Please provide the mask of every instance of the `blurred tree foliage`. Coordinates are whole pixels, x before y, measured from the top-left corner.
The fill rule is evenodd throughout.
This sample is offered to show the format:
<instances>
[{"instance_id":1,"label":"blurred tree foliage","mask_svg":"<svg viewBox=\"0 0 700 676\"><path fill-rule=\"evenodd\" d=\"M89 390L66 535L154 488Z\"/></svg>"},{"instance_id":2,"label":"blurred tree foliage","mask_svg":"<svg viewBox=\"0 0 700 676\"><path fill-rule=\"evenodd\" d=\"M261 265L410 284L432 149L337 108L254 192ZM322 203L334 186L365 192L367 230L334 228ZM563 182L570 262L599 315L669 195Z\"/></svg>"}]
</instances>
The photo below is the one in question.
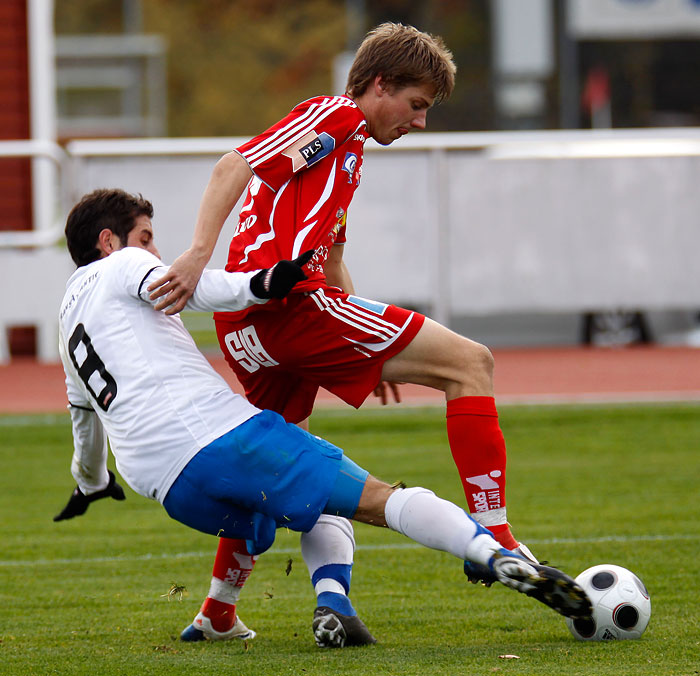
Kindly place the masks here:
<instances>
[{"instance_id":1,"label":"blurred tree foliage","mask_svg":"<svg viewBox=\"0 0 700 676\"><path fill-rule=\"evenodd\" d=\"M168 131L171 136L253 135L275 122L301 100L320 94L332 93L333 58L347 47L346 0L145 0L141 0L142 32L162 34L168 43ZM488 129L492 118L489 79L490 36L488 0L364 0L365 31L386 20L412 24L431 33L442 35L458 63L458 81L452 98L429 114L429 130ZM118 33L124 31L123 4L112 0L57 0L55 9L57 34Z\"/></svg>"},{"instance_id":2,"label":"blurred tree foliage","mask_svg":"<svg viewBox=\"0 0 700 676\"><path fill-rule=\"evenodd\" d=\"M55 30L57 34L110 33L118 33L123 31L122 23L123 19L122 3L108 0L54 0Z\"/></svg>"}]
</instances>

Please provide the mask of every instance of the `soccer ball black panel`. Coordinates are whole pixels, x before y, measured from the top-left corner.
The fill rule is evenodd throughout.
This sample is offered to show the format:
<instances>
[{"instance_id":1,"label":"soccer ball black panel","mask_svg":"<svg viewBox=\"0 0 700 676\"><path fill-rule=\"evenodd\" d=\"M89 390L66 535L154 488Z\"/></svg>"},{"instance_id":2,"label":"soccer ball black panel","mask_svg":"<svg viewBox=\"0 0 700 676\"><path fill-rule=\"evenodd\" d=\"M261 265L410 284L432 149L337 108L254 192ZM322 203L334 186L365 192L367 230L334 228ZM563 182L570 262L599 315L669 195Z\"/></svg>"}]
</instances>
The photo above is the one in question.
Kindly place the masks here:
<instances>
[{"instance_id":1,"label":"soccer ball black panel","mask_svg":"<svg viewBox=\"0 0 700 676\"><path fill-rule=\"evenodd\" d=\"M616 576L611 571L605 570L594 575L591 579L591 586L597 590L604 590L608 589L614 585L616 581Z\"/></svg>"},{"instance_id":2,"label":"soccer ball black panel","mask_svg":"<svg viewBox=\"0 0 700 676\"><path fill-rule=\"evenodd\" d=\"M634 606L627 604L623 604L615 609L613 616L614 624L624 630L633 630L637 625L639 621L639 612Z\"/></svg>"}]
</instances>

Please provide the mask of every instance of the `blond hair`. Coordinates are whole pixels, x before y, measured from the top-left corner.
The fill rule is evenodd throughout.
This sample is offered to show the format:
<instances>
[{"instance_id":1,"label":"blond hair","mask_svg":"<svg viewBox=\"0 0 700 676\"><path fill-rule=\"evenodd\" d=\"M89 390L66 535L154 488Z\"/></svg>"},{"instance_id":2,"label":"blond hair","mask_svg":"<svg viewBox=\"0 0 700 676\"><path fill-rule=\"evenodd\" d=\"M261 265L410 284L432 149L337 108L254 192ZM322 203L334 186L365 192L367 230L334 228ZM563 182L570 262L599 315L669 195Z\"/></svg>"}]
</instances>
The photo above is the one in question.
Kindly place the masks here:
<instances>
[{"instance_id":1,"label":"blond hair","mask_svg":"<svg viewBox=\"0 0 700 676\"><path fill-rule=\"evenodd\" d=\"M398 88L427 83L433 85L437 102L448 98L453 90L456 70L452 54L439 36L434 36L420 31L414 27L396 23L387 22L378 26L368 33L358 50L348 76L346 94L353 98L363 95L377 75L381 75L385 83Z\"/></svg>"}]
</instances>

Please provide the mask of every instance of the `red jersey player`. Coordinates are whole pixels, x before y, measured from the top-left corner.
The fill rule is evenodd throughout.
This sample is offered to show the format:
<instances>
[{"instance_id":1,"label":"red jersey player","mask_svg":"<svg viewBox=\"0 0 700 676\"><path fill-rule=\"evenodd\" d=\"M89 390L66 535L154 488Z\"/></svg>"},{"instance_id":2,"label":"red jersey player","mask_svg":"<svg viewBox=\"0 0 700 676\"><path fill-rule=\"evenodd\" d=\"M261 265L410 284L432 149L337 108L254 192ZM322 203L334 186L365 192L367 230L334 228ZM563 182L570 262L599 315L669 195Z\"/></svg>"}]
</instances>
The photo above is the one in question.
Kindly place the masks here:
<instances>
[{"instance_id":1,"label":"red jersey player","mask_svg":"<svg viewBox=\"0 0 700 676\"><path fill-rule=\"evenodd\" d=\"M240 312L215 314L217 333L226 358L253 404L279 412L289 421L303 424L311 413L318 388L322 386L357 408L371 392L387 383L408 382L434 387L446 393L448 442L463 484L470 511L506 547L530 555L512 536L506 519L505 498L506 450L496 411L493 388L493 357L486 347L457 334L418 313L356 296L343 259L347 210L362 173L363 146L368 136L386 146L410 131L425 128L428 108L451 95L456 67L441 39L400 24L386 24L371 31L360 46L350 72L345 96L318 97L299 104L280 122L219 160L204 193L191 246L151 288L153 298L162 298L156 307L172 314L182 310L212 252L223 224L247 186L239 220L230 245L227 271L266 268L278 260L294 258L301 251L316 250L308 266L308 277L288 298ZM341 622L354 612L351 605L335 602L348 588L353 546L347 545L346 579L324 577L332 562L320 563L312 579L319 597L319 607L330 607ZM464 568L472 581L483 578L480 572ZM222 542L217 561L230 557ZM327 524L328 533L337 534L338 524Z\"/></svg>"}]
</instances>

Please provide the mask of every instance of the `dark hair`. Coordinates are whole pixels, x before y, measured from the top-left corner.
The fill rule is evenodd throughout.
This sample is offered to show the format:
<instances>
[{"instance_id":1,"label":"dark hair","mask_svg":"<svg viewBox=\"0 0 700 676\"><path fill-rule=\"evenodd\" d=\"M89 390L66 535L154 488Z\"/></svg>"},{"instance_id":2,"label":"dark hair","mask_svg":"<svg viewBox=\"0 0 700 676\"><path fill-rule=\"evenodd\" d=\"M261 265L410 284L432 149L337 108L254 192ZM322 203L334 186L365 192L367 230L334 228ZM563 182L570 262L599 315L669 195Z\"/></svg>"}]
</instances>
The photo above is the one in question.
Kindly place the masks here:
<instances>
[{"instance_id":1,"label":"dark hair","mask_svg":"<svg viewBox=\"0 0 700 676\"><path fill-rule=\"evenodd\" d=\"M98 259L101 255L97 245L99 233L104 229L110 230L118 237L122 244L126 243L129 233L135 226L135 219L142 214L153 218L153 208L150 202L140 195L132 195L120 189L98 189L84 196L72 209L67 219L65 234L70 255L78 267L86 265Z\"/></svg>"},{"instance_id":2,"label":"dark hair","mask_svg":"<svg viewBox=\"0 0 700 676\"><path fill-rule=\"evenodd\" d=\"M453 91L456 71L452 54L446 46L441 38L420 31L414 27L396 23L387 22L378 26L368 33L358 50L348 76L346 91L347 95L354 98L362 95L377 75L381 75L386 83L400 89L409 86L427 83L433 85L436 103L448 98Z\"/></svg>"}]
</instances>

